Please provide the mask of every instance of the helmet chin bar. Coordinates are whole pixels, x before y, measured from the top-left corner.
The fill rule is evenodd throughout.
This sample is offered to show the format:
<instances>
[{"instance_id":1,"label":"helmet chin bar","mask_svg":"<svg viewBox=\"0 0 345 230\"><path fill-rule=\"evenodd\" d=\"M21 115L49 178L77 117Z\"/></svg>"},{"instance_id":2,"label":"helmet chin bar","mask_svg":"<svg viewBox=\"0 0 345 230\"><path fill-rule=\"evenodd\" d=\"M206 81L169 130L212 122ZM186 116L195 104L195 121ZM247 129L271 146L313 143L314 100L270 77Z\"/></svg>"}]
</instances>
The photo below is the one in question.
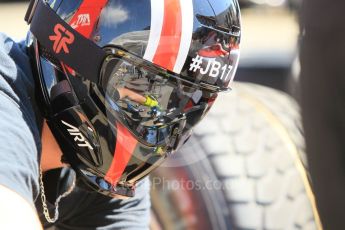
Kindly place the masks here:
<instances>
[{"instance_id":1,"label":"helmet chin bar","mask_svg":"<svg viewBox=\"0 0 345 230\"><path fill-rule=\"evenodd\" d=\"M101 150L99 144L99 137L90 132L91 126L88 121L83 120L81 105L76 105L74 106L60 111L51 117L47 122L52 131L53 134L59 143L63 153L63 161L71 165L71 166L76 172L78 176L77 182L78 186L87 190L96 191L105 195L110 196L120 195L130 197L134 196L135 192L135 183L129 184L118 183L113 185L103 179L105 175L101 172L97 171L96 167L100 167L104 163L102 157L98 154ZM64 97L68 97L68 91L56 97L56 103L61 103ZM66 138L72 135L72 136L77 138Z\"/></svg>"},{"instance_id":2,"label":"helmet chin bar","mask_svg":"<svg viewBox=\"0 0 345 230\"><path fill-rule=\"evenodd\" d=\"M104 190L100 190L98 185L93 184L86 180L84 177L80 176L78 177L77 178L76 185L80 188L87 190L95 191L102 194L107 196L116 197L119 195L121 196L131 198L129 197L134 197L135 193L135 186L131 186L117 185L113 193L108 192Z\"/></svg>"},{"instance_id":3,"label":"helmet chin bar","mask_svg":"<svg viewBox=\"0 0 345 230\"><path fill-rule=\"evenodd\" d=\"M75 147L79 143L69 143L72 141L68 139L67 140L66 135L69 135L67 129L65 135L61 133L56 126L61 123L61 119L70 122L73 126L78 127L82 126L83 122L78 115L81 109L78 101L71 100L70 90L62 85L59 94L55 95L53 101L50 100L49 94L46 89L43 75L43 71L39 55L39 45L35 39L26 44L29 46L29 52L31 52L33 57L32 62L33 69L39 77L35 78L36 84L40 90L39 94L37 96L42 109L43 114L47 122L63 153L61 161L71 166L78 176L77 179L77 185L85 190L96 191L104 195L113 197L117 195L132 197L135 193L135 183L129 184L118 184L108 191L100 189L96 180L101 181L101 172L94 172L94 174L89 173L86 180L84 171L77 167L86 168L89 166L82 166L86 163L90 166L98 165L103 162L91 151L85 149L83 153L79 152L78 154L71 154L79 151ZM84 156L90 156L89 159L94 159L92 165L89 160L81 162L77 157ZM59 111L50 109L52 108L51 103L59 104ZM88 140L93 148L97 150L97 145ZM80 131L83 135L87 135L85 129ZM72 117L73 121L66 118L67 117ZM69 112L69 116L65 114ZM93 180L87 180L93 178Z\"/></svg>"}]
</instances>

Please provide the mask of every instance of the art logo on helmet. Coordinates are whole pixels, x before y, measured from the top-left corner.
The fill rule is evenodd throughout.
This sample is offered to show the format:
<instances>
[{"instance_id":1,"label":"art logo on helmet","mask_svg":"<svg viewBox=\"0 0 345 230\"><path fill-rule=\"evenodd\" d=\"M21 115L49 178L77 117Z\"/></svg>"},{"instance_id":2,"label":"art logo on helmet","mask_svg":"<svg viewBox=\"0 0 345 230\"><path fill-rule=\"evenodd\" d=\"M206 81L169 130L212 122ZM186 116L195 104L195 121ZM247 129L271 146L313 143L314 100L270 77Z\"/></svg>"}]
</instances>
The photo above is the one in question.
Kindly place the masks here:
<instances>
[{"instance_id":1,"label":"art logo on helmet","mask_svg":"<svg viewBox=\"0 0 345 230\"><path fill-rule=\"evenodd\" d=\"M68 45L69 45L73 43L75 38L73 34L69 31L62 25L61 24L57 24L54 28L54 35L49 36L49 39L54 42L53 47L54 52L57 54L58 54L63 50L67 55L69 52L69 50Z\"/></svg>"},{"instance_id":2,"label":"art logo on helmet","mask_svg":"<svg viewBox=\"0 0 345 230\"><path fill-rule=\"evenodd\" d=\"M90 149L91 150L93 150L93 148L89 142L88 142L84 136L77 127L75 127L72 125L64 121L60 121L67 127L69 128L67 130L71 136L74 137L74 141L76 142L79 147L86 147Z\"/></svg>"}]
</instances>

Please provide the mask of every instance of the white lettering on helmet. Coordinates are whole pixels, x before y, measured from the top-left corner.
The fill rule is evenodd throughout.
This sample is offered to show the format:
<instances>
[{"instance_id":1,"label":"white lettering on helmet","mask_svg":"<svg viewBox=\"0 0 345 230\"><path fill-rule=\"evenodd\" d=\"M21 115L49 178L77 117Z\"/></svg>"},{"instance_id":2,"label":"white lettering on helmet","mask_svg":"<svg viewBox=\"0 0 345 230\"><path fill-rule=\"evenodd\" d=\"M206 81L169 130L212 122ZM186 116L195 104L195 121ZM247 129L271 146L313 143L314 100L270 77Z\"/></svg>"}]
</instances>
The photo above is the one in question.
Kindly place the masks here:
<instances>
[{"instance_id":1,"label":"white lettering on helmet","mask_svg":"<svg viewBox=\"0 0 345 230\"><path fill-rule=\"evenodd\" d=\"M200 71L199 73L203 75L207 74L209 76L213 78L218 78L221 80L225 82L229 80L230 74L233 68L232 64L231 66L226 64L222 65L222 63L215 60L215 58L205 58L198 55L194 58L193 57L189 70L195 72Z\"/></svg>"},{"instance_id":2,"label":"white lettering on helmet","mask_svg":"<svg viewBox=\"0 0 345 230\"><path fill-rule=\"evenodd\" d=\"M72 28L75 29L79 27L86 26L90 26L91 21L90 19L90 15L88 14L81 14L79 15L78 16L78 17L76 21L74 21L71 25Z\"/></svg>"},{"instance_id":3,"label":"white lettering on helmet","mask_svg":"<svg viewBox=\"0 0 345 230\"><path fill-rule=\"evenodd\" d=\"M213 60L211 69L209 73L209 76L215 78L217 78L219 76L220 72L220 68L222 67L220 63L214 60Z\"/></svg>"},{"instance_id":4,"label":"white lettering on helmet","mask_svg":"<svg viewBox=\"0 0 345 230\"><path fill-rule=\"evenodd\" d=\"M78 128L77 128L70 124L64 121L60 121L66 126L70 128L67 130L72 137L74 137L74 141L78 144L79 147L87 147L91 150L93 150L92 146L90 144L85 138Z\"/></svg>"}]
</instances>

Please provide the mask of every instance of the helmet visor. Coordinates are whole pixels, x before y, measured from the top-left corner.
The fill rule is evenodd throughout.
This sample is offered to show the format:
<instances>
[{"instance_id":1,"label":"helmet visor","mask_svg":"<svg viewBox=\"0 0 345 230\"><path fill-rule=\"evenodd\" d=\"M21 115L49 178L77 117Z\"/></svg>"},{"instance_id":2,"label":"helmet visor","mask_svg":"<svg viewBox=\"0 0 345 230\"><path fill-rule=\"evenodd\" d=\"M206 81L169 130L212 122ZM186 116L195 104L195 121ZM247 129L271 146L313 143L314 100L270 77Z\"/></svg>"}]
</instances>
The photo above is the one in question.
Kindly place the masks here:
<instances>
[{"instance_id":1,"label":"helmet visor","mask_svg":"<svg viewBox=\"0 0 345 230\"><path fill-rule=\"evenodd\" d=\"M163 146L174 149L178 146L178 140L192 127L205 115L214 99L217 94L217 92L202 87L177 77L163 69L123 51L112 49L113 54L108 56L105 61L102 70L101 77L102 87L105 91L105 103L109 119L114 119L121 123L129 129L141 143L150 146Z\"/></svg>"}]
</instances>

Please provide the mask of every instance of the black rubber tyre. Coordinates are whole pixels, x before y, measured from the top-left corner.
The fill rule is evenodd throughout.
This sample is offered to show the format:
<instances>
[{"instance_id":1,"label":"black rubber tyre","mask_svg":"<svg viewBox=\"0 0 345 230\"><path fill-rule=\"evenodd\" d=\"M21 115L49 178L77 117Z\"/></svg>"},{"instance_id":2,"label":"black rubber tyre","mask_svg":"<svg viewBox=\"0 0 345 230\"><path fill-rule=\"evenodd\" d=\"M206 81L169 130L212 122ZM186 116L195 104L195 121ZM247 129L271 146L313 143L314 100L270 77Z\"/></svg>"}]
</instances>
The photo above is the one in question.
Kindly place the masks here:
<instances>
[{"instance_id":1,"label":"black rubber tyre","mask_svg":"<svg viewBox=\"0 0 345 230\"><path fill-rule=\"evenodd\" d=\"M299 229L308 230L321 228L314 201L314 197L300 156L304 156L304 141L301 132L299 109L295 102L283 93L258 85L243 83L238 83L233 86L234 90L230 93L220 97L205 120L195 130L195 134L187 144L176 154L170 162L156 171L152 178L152 198L153 212L159 225L164 229ZM174 165L182 165L178 167L168 167Z\"/></svg>"}]
</instances>

